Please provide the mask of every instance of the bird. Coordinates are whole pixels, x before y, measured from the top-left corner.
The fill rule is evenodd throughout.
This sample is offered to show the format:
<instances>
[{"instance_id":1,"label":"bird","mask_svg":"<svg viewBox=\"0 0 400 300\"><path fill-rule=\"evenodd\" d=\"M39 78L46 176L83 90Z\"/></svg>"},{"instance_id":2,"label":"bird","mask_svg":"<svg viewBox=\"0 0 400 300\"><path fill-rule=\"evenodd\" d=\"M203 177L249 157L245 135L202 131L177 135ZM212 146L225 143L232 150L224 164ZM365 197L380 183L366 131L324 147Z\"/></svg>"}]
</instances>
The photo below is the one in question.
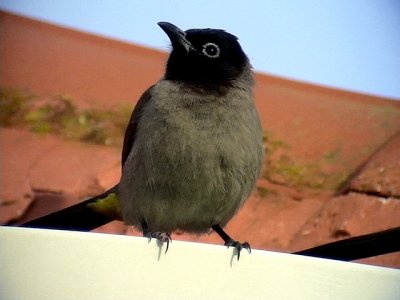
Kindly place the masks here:
<instances>
[{"instance_id":1,"label":"bird","mask_svg":"<svg viewBox=\"0 0 400 300\"><path fill-rule=\"evenodd\" d=\"M171 49L167 62L164 76L145 91L136 104L125 132L121 159L122 171L119 183L101 195L87 200L65 209L24 224L23 226L75 230L90 230L112 220L111 214L103 213L95 207L100 200L116 194L118 205L118 214L125 223L142 231L145 237L157 239L168 246L171 239L171 233L177 231L198 234L210 233L213 229L224 241L224 245L236 249L238 260L242 249L251 250L250 243L233 240L223 229L242 206L251 193L261 172L265 153L261 123L254 103L253 92L254 81L252 67L236 36L221 29L191 29L184 31L169 22L157 23L170 39Z\"/></svg>"}]
</instances>

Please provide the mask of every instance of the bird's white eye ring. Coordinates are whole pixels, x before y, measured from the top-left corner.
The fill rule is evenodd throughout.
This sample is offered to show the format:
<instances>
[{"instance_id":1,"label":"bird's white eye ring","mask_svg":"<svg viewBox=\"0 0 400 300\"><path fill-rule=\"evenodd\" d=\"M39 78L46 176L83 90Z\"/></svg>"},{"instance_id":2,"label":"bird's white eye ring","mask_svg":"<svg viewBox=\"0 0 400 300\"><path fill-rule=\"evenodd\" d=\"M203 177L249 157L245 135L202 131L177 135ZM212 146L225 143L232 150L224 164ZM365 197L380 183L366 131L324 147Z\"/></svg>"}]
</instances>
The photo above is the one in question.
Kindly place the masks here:
<instances>
[{"instance_id":1,"label":"bird's white eye ring","mask_svg":"<svg viewBox=\"0 0 400 300\"><path fill-rule=\"evenodd\" d=\"M218 45L214 43L209 42L209 43L204 44L203 47L202 51L204 55L210 58L218 58L220 55L220 49Z\"/></svg>"}]
</instances>

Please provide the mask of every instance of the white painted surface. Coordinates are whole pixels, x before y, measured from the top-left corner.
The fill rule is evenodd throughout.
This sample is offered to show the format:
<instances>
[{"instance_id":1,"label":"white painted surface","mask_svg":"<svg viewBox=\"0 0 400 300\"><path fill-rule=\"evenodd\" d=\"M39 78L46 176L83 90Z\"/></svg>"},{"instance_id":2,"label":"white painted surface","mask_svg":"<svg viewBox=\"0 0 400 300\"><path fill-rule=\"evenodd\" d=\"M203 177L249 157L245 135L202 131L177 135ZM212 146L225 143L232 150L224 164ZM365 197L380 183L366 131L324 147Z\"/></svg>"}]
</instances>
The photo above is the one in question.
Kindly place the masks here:
<instances>
[{"instance_id":1,"label":"white painted surface","mask_svg":"<svg viewBox=\"0 0 400 300\"><path fill-rule=\"evenodd\" d=\"M221 246L173 241L167 254L157 246L157 242L138 237L50 230L0 227L0 298L5 300L10 299L200 299L383 299L400 299L400 270L349 263L264 251L254 250L250 255L244 250L239 261L232 254L234 250Z\"/></svg>"}]
</instances>

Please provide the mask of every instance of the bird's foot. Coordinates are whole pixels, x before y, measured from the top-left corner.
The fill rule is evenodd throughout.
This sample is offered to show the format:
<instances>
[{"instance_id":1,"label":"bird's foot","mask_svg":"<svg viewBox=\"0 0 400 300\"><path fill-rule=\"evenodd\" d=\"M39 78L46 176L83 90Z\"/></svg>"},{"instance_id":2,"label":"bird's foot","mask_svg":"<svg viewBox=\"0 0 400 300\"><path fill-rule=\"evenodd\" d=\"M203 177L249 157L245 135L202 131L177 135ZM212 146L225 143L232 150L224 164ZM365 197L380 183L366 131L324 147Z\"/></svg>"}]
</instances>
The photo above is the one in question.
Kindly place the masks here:
<instances>
[{"instance_id":1,"label":"bird's foot","mask_svg":"<svg viewBox=\"0 0 400 300\"><path fill-rule=\"evenodd\" d=\"M250 254L251 252L251 248L249 243L247 242L241 243L232 239L222 228L219 224L215 224L210 227L224 240L224 245L228 247L234 247L237 251L237 260L239 260L241 251L243 249L247 249Z\"/></svg>"},{"instance_id":2,"label":"bird's foot","mask_svg":"<svg viewBox=\"0 0 400 300\"><path fill-rule=\"evenodd\" d=\"M233 247L236 249L237 253L237 260L241 259L240 258L240 254L242 249L247 249L250 254L251 252L251 247L249 243L247 242L241 243L232 239L228 239L225 243L224 245L228 247Z\"/></svg>"},{"instance_id":3,"label":"bird's foot","mask_svg":"<svg viewBox=\"0 0 400 300\"><path fill-rule=\"evenodd\" d=\"M152 238L156 238L163 246L164 242L166 243L166 248L165 253L167 252L169 247L169 243L172 242L172 239L169 233L163 232L147 232L142 235L145 237L147 237L150 242Z\"/></svg>"}]
</instances>

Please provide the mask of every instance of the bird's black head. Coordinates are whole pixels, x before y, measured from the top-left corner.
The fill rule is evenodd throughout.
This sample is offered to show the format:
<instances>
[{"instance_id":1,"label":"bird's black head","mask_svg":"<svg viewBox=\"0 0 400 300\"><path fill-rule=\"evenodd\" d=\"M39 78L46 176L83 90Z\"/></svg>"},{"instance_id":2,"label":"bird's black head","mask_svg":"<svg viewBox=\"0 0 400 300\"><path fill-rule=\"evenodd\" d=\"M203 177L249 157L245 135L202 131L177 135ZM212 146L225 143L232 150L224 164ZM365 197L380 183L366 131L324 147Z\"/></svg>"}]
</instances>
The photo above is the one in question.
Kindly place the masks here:
<instances>
[{"instance_id":1,"label":"bird's black head","mask_svg":"<svg viewBox=\"0 0 400 300\"><path fill-rule=\"evenodd\" d=\"M250 70L250 64L238 41L237 37L223 30L217 29L192 29L185 31L181 30L173 24L165 22L159 22L158 25L163 29L170 39L172 44L172 50L167 65L165 79L182 81L190 83L209 85L229 85L245 71Z\"/></svg>"}]
</instances>

